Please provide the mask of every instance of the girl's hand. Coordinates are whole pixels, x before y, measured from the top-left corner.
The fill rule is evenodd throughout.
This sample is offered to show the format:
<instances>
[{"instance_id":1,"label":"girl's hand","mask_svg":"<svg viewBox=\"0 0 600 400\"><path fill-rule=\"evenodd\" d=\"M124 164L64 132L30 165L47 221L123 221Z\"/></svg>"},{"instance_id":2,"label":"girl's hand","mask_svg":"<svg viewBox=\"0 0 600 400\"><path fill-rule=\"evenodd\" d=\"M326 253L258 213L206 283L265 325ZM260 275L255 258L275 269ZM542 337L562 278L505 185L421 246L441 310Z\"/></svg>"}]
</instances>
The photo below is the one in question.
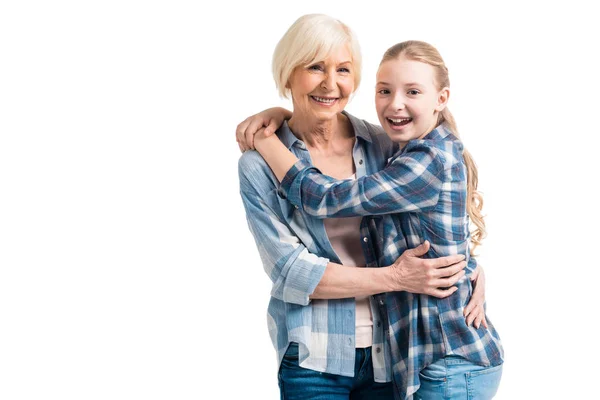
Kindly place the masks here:
<instances>
[{"instance_id":1,"label":"girl's hand","mask_svg":"<svg viewBox=\"0 0 600 400\"><path fill-rule=\"evenodd\" d=\"M275 107L263 111L247 118L237 126L236 133L236 140L241 151L243 152L251 149L255 149L254 142L254 138L259 129L265 128L264 135L266 137L271 136L282 124L284 120L291 118L291 112L281 107Z\"/></svg>"},{"instance_id":2,"label":"girl's hand","mask_svg":"<svg viewBox=\"0 0 600 400\"><path fill-rule=\"evenodd\" d=\"M482 325L486 328L488 328L487 322L485 316L484 303L485 305L485 275L482 267L479 264L471 276L471 279L473 287L473 292L470 300L465 308L463 313L466 319L467 326L471 326L471 324L478 329Z\"/></svg>"}]
</instances>

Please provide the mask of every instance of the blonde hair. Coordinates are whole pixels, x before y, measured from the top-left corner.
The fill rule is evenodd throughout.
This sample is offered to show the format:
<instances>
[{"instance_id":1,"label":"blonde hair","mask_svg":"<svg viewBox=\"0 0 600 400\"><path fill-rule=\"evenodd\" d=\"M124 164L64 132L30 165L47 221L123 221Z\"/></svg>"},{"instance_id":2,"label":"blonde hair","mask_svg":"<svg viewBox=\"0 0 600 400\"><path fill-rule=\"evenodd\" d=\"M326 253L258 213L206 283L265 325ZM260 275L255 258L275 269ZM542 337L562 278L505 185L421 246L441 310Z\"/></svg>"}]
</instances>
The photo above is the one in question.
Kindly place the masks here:
<instances>
[{"instance_id":1,"label":"blonde hair","mask_svg":"<svg viewBox=\"0 0 600 400\"><path fill-rule=\"evenodd\" d=\"M289 98L291 91L286 87L294 69L300 66L306 66L318 62L324 61L330 54L343 46L347 46L352 56L354 80L354 92L358 88L361 78L362 57L358 41L355 35L349 27L340 21L324 14L307 14L296 20L280 40L275 49L272 64L272 70L277 89L282 97Z\"/></svg>"},{"instance_id":2,"label":"blonde hair","mask_svg":"<svg viewBox=\"0 0 600 400\"><path fill-rule=\"evenodd\" d=\"M435 47L425 42L419 41L406 41L397 44L388 49L384 55L380 64L386 61L396 59L402 56L410 60L422 62L435 67L436 81L439 90L445 87L450 87L448 70L441 56ZM472 157L468 151L464 148L463 155L467 172L467 210L470 220L474 223L475 227L471 233L472 248L470 252L473 256L475 248L480 245L487 233L484 218L482 214L483 200L481 193L477 191L478 183L478 172L477 167ZM438 116L438 125L443 123L456 137L459 137L455 119L447 107Z\"/></svg>"}]
</instances>

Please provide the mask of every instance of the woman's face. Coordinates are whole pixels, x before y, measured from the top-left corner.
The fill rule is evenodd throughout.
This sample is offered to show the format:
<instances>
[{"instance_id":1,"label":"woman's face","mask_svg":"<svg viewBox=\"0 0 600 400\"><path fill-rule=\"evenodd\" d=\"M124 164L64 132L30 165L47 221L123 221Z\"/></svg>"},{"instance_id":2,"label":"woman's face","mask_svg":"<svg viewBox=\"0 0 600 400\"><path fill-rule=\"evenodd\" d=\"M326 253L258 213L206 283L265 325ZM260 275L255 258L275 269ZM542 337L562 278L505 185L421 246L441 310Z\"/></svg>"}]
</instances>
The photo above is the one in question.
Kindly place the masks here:
<instances>
[{"instance_id":1,"label":"woman's face","mask_svg":"<svg viewBox=\"0 0 600 400\"><path fill-rule=\"evenodd\" d=\"M382 126L390 138L395 142L403 146L410 140L422 138L436 127L439 113L445 108L449 95L449 88L444 88L438 91L435 76L435 70L433 66L422 62L407 59L401 56L396 59L386 61L381 64L377 74L376 95L375 99L377 113Z\"/></svg>"},{"instance_id":2,"label":"woman's face","mask_svg":"<svg viewBox=\"0 0 600 400\"><path fill-rule=\"evenodd\" d=\"M344 46L322 61L314 63L307 66L301 66L296 68L289 79L288 86L291 91L294 110L294 114L300 114L305 118L314 118L318 120L331 120L346 107L350 96L354 90L354 73L351 52Z\"/></svg>"}]
</instances>

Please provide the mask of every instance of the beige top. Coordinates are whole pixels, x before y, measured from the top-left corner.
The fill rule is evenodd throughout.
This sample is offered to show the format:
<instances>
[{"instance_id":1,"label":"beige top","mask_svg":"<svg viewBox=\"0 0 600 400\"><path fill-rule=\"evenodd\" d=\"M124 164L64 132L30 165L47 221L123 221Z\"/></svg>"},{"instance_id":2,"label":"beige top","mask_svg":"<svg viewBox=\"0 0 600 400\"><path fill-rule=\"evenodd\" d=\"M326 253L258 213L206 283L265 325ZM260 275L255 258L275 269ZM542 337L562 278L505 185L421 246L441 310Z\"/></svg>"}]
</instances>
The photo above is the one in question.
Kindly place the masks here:
<instances>
[{"instance_id":1,"label":"beige top","mask_svg":"<svg viewBox=\"0 0 600 400\"><path fill-rule=\"evenodd\" d=\"M333 248L341 262L345 266L352 267L365 266L366 262L362 250L360 239L360 224L363 217L350 217L348 218L334 218L324 219L324 223L327 235ZM356 348L372 347L373 337L373 320L371 310L369 296L355 298L356 304L355 318L356 330L355 338ZM350 178L355 180L355 174Z\"/></svg>"}]
</instances>

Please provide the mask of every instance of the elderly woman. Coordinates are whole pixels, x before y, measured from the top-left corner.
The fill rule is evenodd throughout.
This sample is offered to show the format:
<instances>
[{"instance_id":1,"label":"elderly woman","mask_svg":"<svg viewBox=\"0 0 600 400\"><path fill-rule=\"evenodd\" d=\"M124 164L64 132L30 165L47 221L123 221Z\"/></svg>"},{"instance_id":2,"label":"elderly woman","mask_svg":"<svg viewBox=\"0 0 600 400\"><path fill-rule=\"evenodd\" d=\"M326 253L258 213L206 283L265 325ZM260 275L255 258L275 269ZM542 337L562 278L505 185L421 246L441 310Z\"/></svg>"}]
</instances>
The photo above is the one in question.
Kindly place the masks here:
<instances>
[{"instance_id":1,"label":"elderly woman","mask_svg":"<svg viewBox=\"0 0 600 400\"><path fill-rule=\"evenodd\" d=\"M268 326L279 364L279 383L282 399L392 399L391 371L384 292L403 291L446 297L457 289L453 286L464 274L464 256L458 255L426 260L418 257L428 252L428 243L402 253L393 265L379 265L376 255L382 253L377 247L381 227L378 217L323 219L312 218L286 201L280 193L278 181L260 155L254 151L246 151L239 161L240 190L248 221L266 271L273 283L268 311ZM380 128L344 112L344 107L360 83L361 57L356 38L348 27L339 21L325 15L306 15L297 20L281 39L274 52L273 73L280 94L292 97L293 113L277 132L280 139L298 158L317 167L325 174L341 179L372 174L382 169L397 149ZM238 126L238 140L243 151L249 147L244 137L254 119ZM478 294L472 317L481 322L482 295ZM407 249L405 238L399 236L393 239L399 249Z\"/></svg>"}]
</instances>

